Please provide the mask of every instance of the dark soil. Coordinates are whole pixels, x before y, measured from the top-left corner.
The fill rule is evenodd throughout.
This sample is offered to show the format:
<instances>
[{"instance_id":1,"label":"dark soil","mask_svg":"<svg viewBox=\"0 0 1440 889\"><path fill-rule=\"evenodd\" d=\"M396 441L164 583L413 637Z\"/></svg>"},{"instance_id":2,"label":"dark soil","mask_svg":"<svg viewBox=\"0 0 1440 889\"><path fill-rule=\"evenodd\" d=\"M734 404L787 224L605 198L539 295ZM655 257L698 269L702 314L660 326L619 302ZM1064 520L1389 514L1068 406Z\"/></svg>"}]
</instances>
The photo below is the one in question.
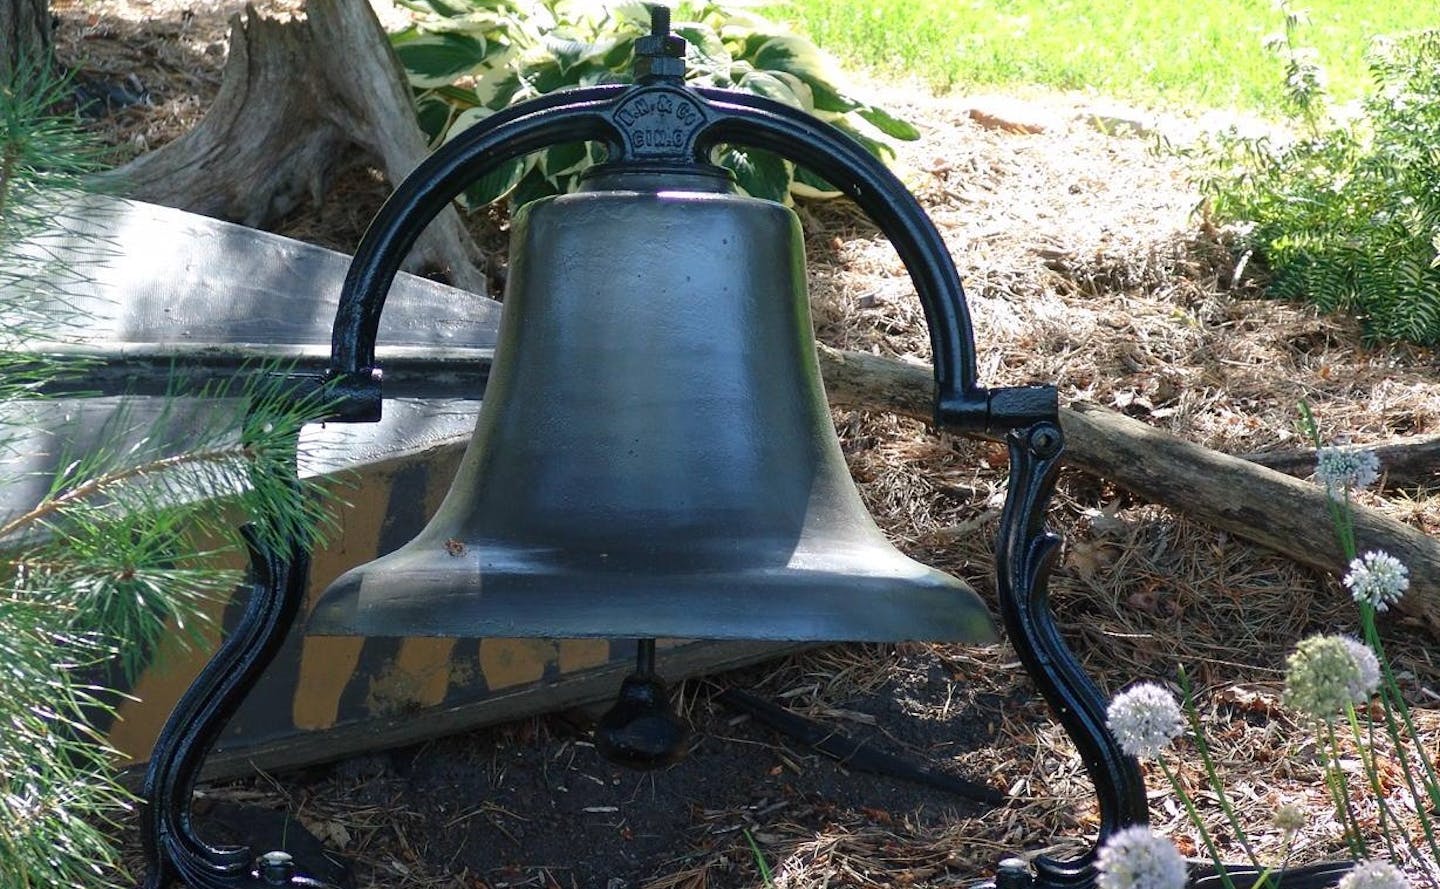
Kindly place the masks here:
<instances>
[{"instance_id":1,"label":"dark soil","mask_svg":"<svg viewBox=\"0 0 1440 889\"><path fill-rule=\"evenodd\" d=\"M903 869L915 865L912 851L899 855L909 831L935 831L946 823L981 814L990 807L920 783L855 771L710 700L711 681L689 708L694 725L688 755L673 767L639 772L608 763L590 740L588 714L571 712L344 761L298 774L276 776L277 783L303 792L297 808L321 834L349 822L356 885L412 885L401 878L413 871L418 885L603 887L608 888L677 885L738 887L761 882L759 859L777 829L822 835L839 824L848 833L889 837ZM855 740L941 771L955 772L949 762L958 754L997 743L1001 701L991 695L973 696L932 650L919 648L907 655L907 668L843 704L844 719L823 723ZM743 687L764 677L753 671L719 677L719 684ZM929 885L951 885L942 860L928 866ZM366 812L381 811L395 824L368 831ZM239 819L233 806L217 810L218 822ZM953 884L973 880L954 860ZM424 876L447 872L453 882L433 883ZM945 712L935 711L934 701L948 701Z\"/></svg>"}]
</instances>

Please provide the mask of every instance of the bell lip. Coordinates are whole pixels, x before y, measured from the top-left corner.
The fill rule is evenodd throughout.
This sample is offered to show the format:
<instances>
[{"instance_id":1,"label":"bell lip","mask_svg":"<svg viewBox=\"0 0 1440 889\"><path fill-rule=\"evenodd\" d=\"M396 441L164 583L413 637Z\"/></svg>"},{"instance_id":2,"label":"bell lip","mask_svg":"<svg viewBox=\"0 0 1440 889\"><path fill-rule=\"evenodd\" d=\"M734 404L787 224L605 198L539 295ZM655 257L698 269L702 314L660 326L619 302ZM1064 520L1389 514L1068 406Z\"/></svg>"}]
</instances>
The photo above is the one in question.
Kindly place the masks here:
<instances>
[{"instance_id":1,"label":"bell lip","mask_svg":"<svg viewBox=\"0 0 1440 889\"><path fill-rule=\"evenodd\" d=\"M364 577L385 559L348 571L326 589L305 624L306 635L390 638L666 638L792 642L894 642L909 641L991 643L998 640L994 620L981 597L964 581L906 559L920 570L907 576L891 574L860 577L832 572L777 569L731 574L672 574L641 577L557 571L474 573L472 582L426 582L412 569L400 570L403 580L395 584ZM409 593L429 586L427 593L407 596L386 595L399 586Z\"/></svg>"}]
</instances>

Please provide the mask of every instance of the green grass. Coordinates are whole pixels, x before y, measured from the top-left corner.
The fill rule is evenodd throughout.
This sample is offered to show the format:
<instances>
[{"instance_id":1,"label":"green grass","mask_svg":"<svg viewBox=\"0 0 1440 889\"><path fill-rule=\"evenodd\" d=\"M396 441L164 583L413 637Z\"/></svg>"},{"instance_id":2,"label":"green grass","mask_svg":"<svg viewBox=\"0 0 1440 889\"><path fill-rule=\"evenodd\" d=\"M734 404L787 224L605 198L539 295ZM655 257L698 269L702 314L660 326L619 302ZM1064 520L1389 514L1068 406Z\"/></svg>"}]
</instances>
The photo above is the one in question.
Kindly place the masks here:
<instances>
[{"instance_id":1,"label":"green grass","mask_svg":"<svg viewBox=\"0 0 1440 889\"><path fill-rule=\"evenodd\" d=\"M1266 113L1279 110L1282 67L1275 55L1261 47L1265 36L1283 31L1283 19L1272 0L879 0L787 0L769 11L774 17L791 22L850 68L868 68L889 76L917 76L940 89L1027 86L1086 91L1151 104L1179 103L1210 108L1237 107ZM1440 24L1440 8L1430 0L1297 0L1296 7L1309 9L1309 23L1300 29L1300 44L1315 47L1329 76L1332 96L1341 102L1360 97L1370 81L1363 54L1372 36Z\"/></svg>"}]
</instances>

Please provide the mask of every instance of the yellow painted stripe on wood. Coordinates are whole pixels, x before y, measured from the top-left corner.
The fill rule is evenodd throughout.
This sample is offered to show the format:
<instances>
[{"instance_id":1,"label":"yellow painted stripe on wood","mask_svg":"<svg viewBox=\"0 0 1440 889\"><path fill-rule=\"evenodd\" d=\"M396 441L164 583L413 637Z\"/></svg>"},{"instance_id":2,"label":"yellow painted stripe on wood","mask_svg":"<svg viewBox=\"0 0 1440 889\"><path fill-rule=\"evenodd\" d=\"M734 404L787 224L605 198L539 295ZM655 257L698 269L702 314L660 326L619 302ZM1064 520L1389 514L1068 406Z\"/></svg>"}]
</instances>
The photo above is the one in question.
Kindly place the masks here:
<instances>
[{"instance_id":1,"label":"yellow painted stripe on wood","mask_svg":"<svg viewBox=\"0 0 1440 889\"><path fill-rule=\"evenodd\" d=\"M121 764L126 765L147 760L171 709L199 673L219 643L221 635L220 628L227 602L210 600L202 607L207 619L198 641L192 635L188 647L182 630L172 624L168 625L149 668L140 676L116 709L116 718L107 735L107 741L120 755Z\"/></svg>"},{"instance_id":2,"label":"yellow painted stripe on wood","mask_svg":"<svg viewBox=\"0 0 1440 889\"><path fill-rule=\"evenodd\" d=\"M117 705L114 722L107 734L107 741L120 755L120 762L127 765L148 760L151 750L174 706L199 674L220 643L226 610L234 596L234 591L229 597L208 599L197 606L202 617L193 619L189 627L182 629L175 620L169 621L150 662ZM242 589L247 563L247 556L242 550L230 548L230 541L206 536L191 541L196 551L222 554L206 567L235 571L236 590ZM227 514L231 524L237 527L247 519L230 510Z\"/></svg>"},{"instance_id":3,"label":"yellow painted stripe on wood","mask_svg":"<svg viewBox=\"0 0 1440 889\"><path fill-rule=\"evenodd\" d=\"M326 587L345 570L375 558L391 490L399 466L388 466L384 472L365 473L354 486L341 491L339 499L349 504L336 510L335 525L328 541L313 553L305 613L309 613ZM293 724L298 728L308 730L324 729L335 724L342 695L358 665L365 640L360 637L307 637L303 638L296 690L291 706Z\"/></svg>"},{"instance_id":4,"label":"yellow painted stripe on wood","mask_svg":"<svg viewBox=\"0 0 1440 889\"><path fill-rule=\"evenodd\" d=\"M399 702L402 706L434 706L444 700L450 685L452 672L451 659L457 640L453 638L407 638L402 642L392 667L385 675L390 679L387 688L381 677L373 678L368 703L372 712L376 712L375 703L382 702L386 705ZM423 513L427 522L434 515L449 490L453 475L453 467L444 465L447 461L435 461L427 475L423 506ZM417 527L406 531L411 538L423 529Z\"/></svg>"},{"instance_id":5,"label":"yellow painted stripe on wood","mask_svg":"<svg viewBox=\"0 0 1440 889\"><path fill-rule=\"evenodd\" d=\"M608 640L600 639L567 639L559 642L558 665L561 673L570 673L605 664L610 660L610 644Z\"/></svg>"},{"instance_id":6,"label":"yellow painted stripe on wood","mask_svg":"<svg viewBox=\"0 0 1440 889\"><path fill-rule=\"evenodd\" d=\"M453 638L417 638L405 638L389 669L371 679L370 693L367 697L367 708L373 715L382 715L420 707L435 706L443 701L449 687L451 675L451 656L457 640Z\"/></svg>"},{"instance_id":7,"label":"yellow painted stripe on wood","mask_svg":"<svg viewBox=\"0 0 1440 889\"><path fill-rule=\"evenodd\" d=\"M479 659L481 672L488 689L494 690L537 682L543 678L546 666L557 658L557 645L553 640L537 639L484 638L479 643Z\"/></svg>"}]
</instances>

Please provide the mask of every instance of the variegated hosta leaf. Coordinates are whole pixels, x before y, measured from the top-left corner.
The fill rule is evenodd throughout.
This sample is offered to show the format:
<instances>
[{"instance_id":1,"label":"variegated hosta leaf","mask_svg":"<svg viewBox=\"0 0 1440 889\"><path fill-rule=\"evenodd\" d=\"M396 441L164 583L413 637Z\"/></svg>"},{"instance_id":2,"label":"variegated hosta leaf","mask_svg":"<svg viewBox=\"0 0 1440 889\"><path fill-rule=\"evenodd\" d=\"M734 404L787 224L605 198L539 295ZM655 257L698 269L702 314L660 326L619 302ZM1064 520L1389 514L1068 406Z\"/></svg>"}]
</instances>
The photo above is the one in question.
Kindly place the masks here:
<instances>
[{"instance_id":1,"label":"variegated hosta leaf","mask_svg":"<svg viewBox=\"0 0 1440 889\"><path fill-rule=\"evenodd\" d=\"M762 71L751 71L743 76L736 85L739 89L783 103L801 110L805 110L803 102L790 88L786 82L770 73Z\"/></svg>"},{"instance_id":2,"label":"variegated hosta leaf","mask_svg":"<svg viewBox=\"0 0 1440 889\"><path fill-rule=\"evenodd\" d=\"M732 60L731 53L717 32L702 22L683 22L673 26L672 30L688 42L687 65L696 75L717 74L728 74Z\"/></svg>"},{"instance_id":3,"label":"variegated hosta leaf","mask_svg":"<svg viewBox=\"0 0 1440 889\"><path fill-rule=\"evenodd\" d=\"M893 138L909 141L917 140L920 136L920 132L911 124L892 115L883 109L869 104L856 111L860 116L883 133Z\"/></svg>"},{"instance_id":4,"label":"variegated hosta leaf","mask_svg":"<svg viewBox=\"0 0 1440 889\"><path fill-rule=\"evenodd\" d=\"M628 74L619 74L603 66L596 66L585 71L580 76L578 85L582 87L619 83L630 83L634 79Z\"/></svg>"},{"instance_id":5,"label":"variegated hosta leaf","mask_svg":"<svg viewBox=\"0 0 1440 889\"><path fill-rule=\"evenodd\" d=\"M418 13L427 13L439 17L457 17L465 15L469 11L471 3L454 0L396 0L401 5Z\"/></svg>"},{"instance_id":6,"label":"variegated hosta leaf","mask_svg":"<svg viewBox=\"0 0 1440 889\"><path fill-rule=\"evenodd\" d=\"M506 196L517 186L531 164L531 160L527 158L517 158L508 161L471 183L461 195L460 203L468 209L477 209ZM473 107L457 115L446 135L447 142L494 114L494 110L484 107Z\"/></svg>"},{"instance_id":7,"label":"variegated hosta leaf","mask_svg":"<svg viewBox=\"0 0 1440 889\"><path fill-rule=\"evenodd\" d=\"M797 196L812 199L834 199L843 193L828 182L805 167L796 165L794 178L791 184L791 192Z\"/></svg>"},{"instance_id":8,"label":"variegated hosta leaf","mask_svg":"<svg viewBox=\"0 0 1440 889\"><path fill-rule=\"evenodd\" d=\"M435 16L426 20L424 31L431 33L442 33L446 32L479 35L486 35L497 32L502 32L515 24L511 16L499 12L489 11L471 11L459 16Z\"/></svg>"},{"instance_id":9,"label":"variegated hosta leaf","mask_svg":"<svg viewBox=\"0 0 1440 889\"><path fill-rule=\"evenodd\" d=\"M573 69L587 61L604 57L612 47L613 41L590 42L573 37L551 34L544 37L543 44L546 51L555 61L562 76L567 74Z\"/></svg>"},{"instance_id":10,"label":"variegated hosta leaf","mask_svg":"<svg viewBox=\"0 0 1440 889\"><path fill-rule=\"evenodd\" d=\"M603 3L607 14L605 26L621 31L630 31L634 33L648 33L650 18L650 3L639 0L624 0L624 2L609 2Z\"/></svg>"},{"instance_id":11,"label":"variegated hosta leaf","mask_svg":"<svg viewBox=\"0 0 1440 889\"><path fill-rule=\"evenodd\" d=\"M432 93L425 93L417 101L417 119L423 132L431 144L441 141L450 130L452 120L457 114L455 108L446 100Z\"/></svg>"},{"instance_id":12,"label":"variegated hosta leaf","mask_svg":"<svg viewBox=\"0 0 1440 889\"><path fill-rule=\"evenodd\" d=\"M422 125L432 136L447 128L451 134L506 106L564 88L631 81L635 40L649 30L649 9L643 2L598 0L399 0L419 15L419 25L391 38L422 94L418 103ZM905 121L845 93L833 63L810 42L752 13L746 0L703 0L688 10L694 19L674 25L674 31L687 41L688 78L695 84L747 91L816 115L841 127L882 160L894 157L888 146L862 131L872 128L893 138L914 139L919 133ZM579 173L602 154L598 147L557 146L521 162L508 163L469 190L465 200L473 206L490 196L508 195L516 206L547 193L571 189ZM718 156L736 172L740 187L748 194L787 202L791 192L816 197L834 196L835 190L810 173L796 173L793 163L770 153L731 147Z\"/></svg>"},{"instance_id":13,"label":"variegated hosta leaf","mask_svg":"<svg viewBox=\"0 0 1440 889\"><path fill-rule=\"evenodd\" d=\"M616 40L609 51L601 58L600 63L618 76L629 78L633 65L634 35L626 35Z\"/></svg>"},{"instance_id":14,"label":"variegated hosta leaf","mask_svg":"<svg viewBox=\"0 0 1440 889\"><path fill-rule=\"evenodd\" d=\"M893 148L887 144L871 137L862 132L845 118L838 118L831 121L832 125L860 143L869 153L880 159L888 162L894 159L895 154Z\"/></svg>"},{"instance_id":15,"label":"variegated hosta leaf","mask_svg":"<svg viewBox=\"0 0 1440 889\"><path fill-rule=\"evenodd\" d=\"M809 84L801 78L789 72L781 71L768 72L783 82L799 102L799 107L808 113L814 113L815 109L813 91Z\"/></svg>"},{"instance_id":16,"label":"variegated hosta leaf","mask_svg":"<svg viewBox=\"0 0 1440 889\"><path fill-rule=\"evenodd\" d=\"M718 163L734 171L739 188L750 196L787 204L791 204L790 189L793 164L773 153L757 149L728 147L721 148L718 154Z\"/></svg>"},{"instance_id":17,"label":"variegated hosta leaf","mask_svg":"<svg viewBox=\"0 0 1440 889\"><path fill-rule=\"evenodd\" d=\"M556 189L543 174L536 161L525 173L508 197L512 208L519 208L535 200L551 196L556 193Z\"/></svg>"},{"instance_id":18,"label":"variegated hosta leaf","mask_svg":"<svg viewBox=\"0 0 1440 889\"><path fill-rule=\"evenodd\" d=\"M447 85L477 69L485 59L486 42L482 37L453 32L430 33L417 31L395 42L394 47L412 85L417 88L428 89Z\"/></svg>"},{"instance_id":19,"label":"variegated hosta leaf","mask_svg":"<svg viewBox=\"0 0 1440 889\"><path fill-rule=\"evenodd\" d=\"M486 69L474 80L473 89L476 103L493 110L498 110L512 104L525 87L520 74L511 64L515 56L519 55L519 50L512 47L503 63L493 65L487 60Z\"/></svg>"},{"instance_id":20,"label":"variegated hosta leaf","mask_svg":"<svg viewBox=\"0 0 1440 889\"><path fill-rule=\"evenodd\" d=\"M540 169L547 179L561 191L569 190L564 177L576 175L591 163L587 143L578 142L555 145L537 154Z\"/></svg>"},{"instance_id":21,"label":"variegated hosta leaf","mask_svg":"<svg viewBox=\"0 0 1440 889\"><path fill-rule=\"evenodd\" d=\"M863 103L843 93L834 83L838 79L832 63L813 44L795 35L779 35L756 41L753 37L746 42L753 50L745 54L758 70L787 72L809 84L813 94L812 105L817 110L843 113L863 108Z\"/></svg>"}]
</instances>

